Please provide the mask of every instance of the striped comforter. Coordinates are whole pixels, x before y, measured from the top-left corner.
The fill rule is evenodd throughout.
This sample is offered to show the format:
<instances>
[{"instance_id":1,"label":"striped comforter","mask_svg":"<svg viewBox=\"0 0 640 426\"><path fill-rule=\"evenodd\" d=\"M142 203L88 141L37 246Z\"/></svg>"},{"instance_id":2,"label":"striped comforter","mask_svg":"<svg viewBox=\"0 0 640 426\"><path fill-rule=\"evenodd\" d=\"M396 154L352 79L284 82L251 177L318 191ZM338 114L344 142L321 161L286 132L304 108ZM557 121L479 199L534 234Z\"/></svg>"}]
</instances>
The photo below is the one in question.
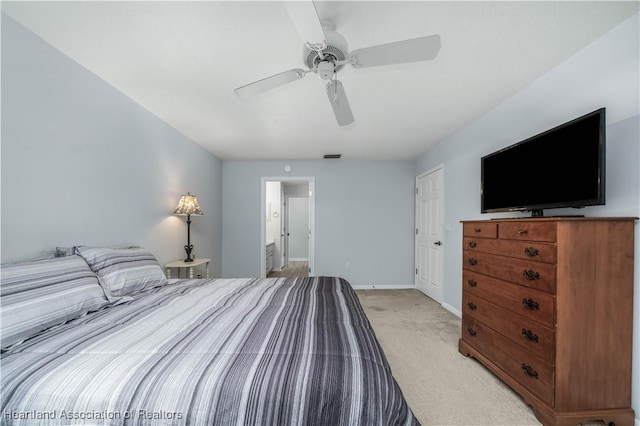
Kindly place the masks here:
<instances>
[{"instance_id":1,"label":"striped comforter","mask_svg":"<svg viewBox=\"0 0 640 426\"><path fill-rule=\"evenodd\" d=\"M48 330L2 354L1 423L5 424L190 425L418 425L391 374L388 364L354 292L346 281L338 278L315 277L310 278L183 280L136 294L134 300L110 307Z\"/></svg>"}]
</instances>

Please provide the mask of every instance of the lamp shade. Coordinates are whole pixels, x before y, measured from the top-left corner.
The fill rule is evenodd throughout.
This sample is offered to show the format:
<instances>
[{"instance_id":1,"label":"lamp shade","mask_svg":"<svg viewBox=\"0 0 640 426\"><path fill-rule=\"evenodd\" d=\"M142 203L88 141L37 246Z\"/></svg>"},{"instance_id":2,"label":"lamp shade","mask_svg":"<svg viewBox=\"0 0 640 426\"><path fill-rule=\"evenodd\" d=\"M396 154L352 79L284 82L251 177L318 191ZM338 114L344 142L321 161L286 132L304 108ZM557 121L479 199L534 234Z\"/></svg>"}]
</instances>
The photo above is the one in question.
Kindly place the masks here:
<instances>
[{"instance_id":1,"label":"lamp shade","mask_svg":"<svg viewBox=\"0 0 640 426\"><path fill-rule=\"evenodd\" d=\"M189 193L186 195L182 195L176 208L173 213L175 215L203 215L196 196Z\"/></svg>"}]
</instances>

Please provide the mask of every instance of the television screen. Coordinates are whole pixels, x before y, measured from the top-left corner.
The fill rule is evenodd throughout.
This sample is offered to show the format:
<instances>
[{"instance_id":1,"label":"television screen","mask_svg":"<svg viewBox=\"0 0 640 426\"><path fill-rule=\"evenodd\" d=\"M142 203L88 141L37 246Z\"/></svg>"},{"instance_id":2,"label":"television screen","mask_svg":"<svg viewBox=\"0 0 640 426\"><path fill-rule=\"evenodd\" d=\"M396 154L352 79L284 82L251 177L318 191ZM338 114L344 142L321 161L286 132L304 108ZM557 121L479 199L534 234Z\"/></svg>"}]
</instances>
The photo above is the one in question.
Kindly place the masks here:
<instances>
[{"instance_id":1,"label":"television screen","mask_svg":"<svg viewBox=\"0 0 640 426\"><path fill-rule=\"evenodd\" d=\"M542 209L569 207L583 207L593 205L601 205L605 203L605 109L601 108L576 119L481 158L481 213L512 211L532 211L534 216L542 215Z\"/></svg>"}]
</instances>

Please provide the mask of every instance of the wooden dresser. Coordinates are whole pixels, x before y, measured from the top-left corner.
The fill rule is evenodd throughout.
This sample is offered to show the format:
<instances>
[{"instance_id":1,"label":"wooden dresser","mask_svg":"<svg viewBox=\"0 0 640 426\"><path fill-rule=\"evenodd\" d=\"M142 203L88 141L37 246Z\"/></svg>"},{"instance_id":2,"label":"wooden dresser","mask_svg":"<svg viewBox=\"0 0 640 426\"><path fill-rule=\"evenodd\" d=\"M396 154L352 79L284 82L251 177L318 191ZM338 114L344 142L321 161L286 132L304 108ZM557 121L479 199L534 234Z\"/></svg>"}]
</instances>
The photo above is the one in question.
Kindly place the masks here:
<instances>
[{"instance_id":1,"label":"wooden dresser","mask_svg":"<svg viewBox=\"0 0 640 426\"><path fill-rule=\"evenodd\" d=\"M459 351L478 360L518 393L532 406L539 421L545 425L573 425L590 420L600 420L620 426L634 425L634 412L631 408L631 387L634 247L634 218L528 218L475 221L463 221L463 267L462 336L459 342Z\"/></svg>"}]
</instances>

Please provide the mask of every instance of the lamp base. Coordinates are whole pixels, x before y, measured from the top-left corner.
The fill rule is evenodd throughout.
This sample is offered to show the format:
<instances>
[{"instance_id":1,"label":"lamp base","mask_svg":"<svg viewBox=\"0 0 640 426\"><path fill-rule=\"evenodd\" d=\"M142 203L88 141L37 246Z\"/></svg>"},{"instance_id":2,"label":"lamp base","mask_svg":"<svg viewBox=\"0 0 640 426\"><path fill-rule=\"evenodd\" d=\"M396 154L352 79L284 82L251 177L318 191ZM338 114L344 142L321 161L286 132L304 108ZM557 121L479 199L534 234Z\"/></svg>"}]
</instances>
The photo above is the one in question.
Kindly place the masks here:
<instances>
[{"instance_id":1,"label":"lamp base","mask_svg":"<svg viewBox=\"0 0 640 426\"><path fill-rule=\"evenodd\" d=\"M192 262L193 262L193 258L191 257L191 253L193 249L193 245L189 244L190 245L185 245L184 248L186 252L187 256L185 260L184 261L185 263Z\"/></svg>"}]
</instances>

